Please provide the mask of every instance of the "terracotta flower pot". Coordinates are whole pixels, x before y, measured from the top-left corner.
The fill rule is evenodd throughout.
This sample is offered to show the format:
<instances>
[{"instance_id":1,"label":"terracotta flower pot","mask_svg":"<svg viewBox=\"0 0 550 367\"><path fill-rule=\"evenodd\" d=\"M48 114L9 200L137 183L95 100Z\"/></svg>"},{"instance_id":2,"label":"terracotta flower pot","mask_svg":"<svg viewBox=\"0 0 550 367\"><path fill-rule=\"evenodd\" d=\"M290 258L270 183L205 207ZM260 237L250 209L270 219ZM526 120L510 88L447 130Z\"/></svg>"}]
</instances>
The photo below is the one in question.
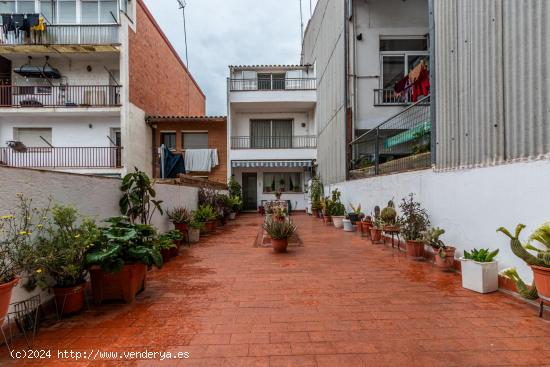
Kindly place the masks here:
<instances>
[{"instance_id":1,"label":"terracotta flower pot","mask_svg":"<svg viewBox=\"0 0 550 367\"><path fill-rule=\"evenodd\" d=\"M169 262L172 257L172 251L171 247L170 249L161 249L161 253L163 260L164 263Z\"/></svg>"},{"instance_id":2,"label":"terracotta flower pot","mask_svg":"<svg viewBox=\"0 0 550 367\"><path fill-rule=\"evenodd\" d=\"M444 270L448 270L454 267L454 257L456 248L448 246L444 251L444 256L442 257L439 251L440 250L435 249L434 252L435 262L436 266Z\"/></svg>"},{"instance_id":3,"label":"terracotta flower pot","mask_svg":"<svg viewBox=\"0 0 550 367\"><path fill-rule=\"evenodd\" d=\"M175 247L172 247L170 250L170 256L173 257L179 256L179 252L181 247L182 241L183 240L175 240L174 243Z\"/></svg>"},{"instance_id":4,"label":"terracotta flower pot","mask_svg":"<svg viewBox=\"0 0 550 367\"><path fill-rule=\"evenodd\" d=\"M205 228L206 233L210 234L215 232L217 225L217 221L215 220L211 220L213 221L209 221L205 222L205 225L204 230Z\"/></svg>"},{"instance_id":5,"label":"terracotta flower pot","mask_svg":"<svg viewBox=\"0 0 550 367\"><path fill-rule=\"evenodd\" d=\"M332 223L332 217L329 215L324 215L323 218L324 224L326 224L327 225Z\"/></svg>"},{"instance_id":6,"label":"terracotta flower pot","mask_svg":"<svg viewBox=\"0 0 550 367\"><path fill-rule=\"evenodd\" d=\"M179 231L184 238L187 236L188 229L189 227L187 223L174 223L175 229Z\"/></svg>"},{"instance_id":7,"label":"terracotta flower pot","mask_svg":"<svg viewBox=\"0 0 550 367\"><path fill-rule=\"evenodd\" d=\"M407 252L407 256L416 258L420 258L424 257L424 243L423 241L415 240L407 240L406 244Z\"/></svg>"},{"instance_id":8,"label":"terracotta flower pot","mask_svg":"<svg viewBox=\"0 0 550 367\"><path fill-rule=\"evenodd\" d=\"M543 267L537 266L531 266L533 273L535 282L539 297L544 301L550 302L550 268Z\"/></svg>"},{"instance_id":9,"label":"terracotta flower pot","mask_svg":"<svg viewBox=\"0 0 550 367\"><path fill-rule=\"evenodd\" d=\"M281 253L282 253L287 251L288 243L288 239L277 239L271 238L271 242L272 246L274 252Z\"/></svg>"},{"instance_id":10,"label":"terracotta flower pot","mask_svg":"<svg viewBox=\"0 0 550 367\"><path fill-rule=\"evenodd\" d=\"M5 317L8 311L9 306L13 289L17 284L20 278L16 278L8 283L0 284L0 325L2 324Z\"/></svg>"},{"instance_id":11,"label":"terracotta flower pot","mask_svg":"<svg viewBox=\"0 0 550 367\"><path fill-rule=\"evenodd\" d=\"M189 243L195 243L199 242L200 238L200 229L196 228L190 228L189 231Z\"/></svg>"},{"instance_id":12,"label":"terracotta flower pot","mask_svg":"<svg viewBox=\"0 0 550 367\"><path fill-rule=\"evenodd\" d=\"M84 306L85 302L85 283L72 287L68 287L62 288L54 287L53 289L58 312L62 315L66 315L74 313L82 310Z\"/></svg>"},{"instance_id":13,"label":"terracotta flower pot","mask_svg":"<svg viewBox=\"0 0 550 367\"><path fill-rule=\"evenodd\" d=\"M129 264L124 266L120 272L112 273L103 272L99 266L94 266L90 269L90 273L92 285L92 291L95 304L99 304L106 300L122 300L128 303L133 302L137 293L145 289L145 285L147 268L146 264Z\"/></svg>"},{"instance_id":14,"label":"terracotta flower pot","mask_svg":"<svg viewBox=\"0 0 550 367\"><path fill-rule=\"evenodd\" d=\"M372 242L378 242L381 240L382 232L382 231L383 230L372 227L370 230L371 238Z\"/></svg>"}]
</instances>

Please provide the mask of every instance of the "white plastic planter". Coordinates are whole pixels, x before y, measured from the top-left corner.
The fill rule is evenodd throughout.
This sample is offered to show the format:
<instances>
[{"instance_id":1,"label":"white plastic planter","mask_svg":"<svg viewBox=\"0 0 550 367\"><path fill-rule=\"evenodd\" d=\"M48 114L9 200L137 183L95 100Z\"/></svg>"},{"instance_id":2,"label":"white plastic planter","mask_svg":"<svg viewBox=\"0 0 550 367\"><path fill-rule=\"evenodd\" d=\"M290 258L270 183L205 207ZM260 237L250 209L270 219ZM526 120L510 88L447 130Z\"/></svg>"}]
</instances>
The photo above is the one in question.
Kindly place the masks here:
<instances>
[{"instance_id":1,"label":"white plastic planter","mask_svg":"<svg viewBox=\"0 0 550 367\"><path fill-rule=\"evenodd\" d=\"M352 232L354 231L354 227L351 221L352 220L347 219L343 219L343 230L348 232Z\"/></svg>"},{"instance_id":2,"label":"white plastic planter","mask_svg":"<svg viewBox=\"0 0 550 367\"><path fill-rule=\"evenodd\" d=\"M473 261L468 259L460 258L461 263L462 281L462 286L467 289L482 293L489 293L498 290L498 264L496 261L485 263Z\"/></svg>"},{"instance_id":3,"label":"white plastic planter","mask_svg":"<svg viewBox=\"0 0 550 367\"><path fill-rule=\"evenodd\" d=\"M235 212L230 212L229 217L230 220L235 220L236 218L237 213Z\"/></svg>"},{"instance_id":4,"label":"white plastic planter","mask_svg":"<svg viewBox=\"0 0 550 367\"><path fill-rule=\"evenodd\" d=\"M343 226L343 221L345 217L343 216L332 216L332 220L334 225L334 227L338 228L342 228Z\"/></svg>"}]
</instances>

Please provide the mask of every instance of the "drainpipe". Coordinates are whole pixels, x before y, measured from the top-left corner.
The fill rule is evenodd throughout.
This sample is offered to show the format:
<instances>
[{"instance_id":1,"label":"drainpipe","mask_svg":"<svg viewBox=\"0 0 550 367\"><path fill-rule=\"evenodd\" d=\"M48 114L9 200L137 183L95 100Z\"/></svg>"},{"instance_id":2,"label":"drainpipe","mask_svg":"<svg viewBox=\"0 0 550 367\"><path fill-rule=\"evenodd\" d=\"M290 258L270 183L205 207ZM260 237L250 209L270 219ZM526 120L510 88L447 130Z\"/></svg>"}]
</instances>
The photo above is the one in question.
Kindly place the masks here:
<instances>
[{"instance_id":1,"label":"drainpipe","mask_svg":"<svg viewBox=\"0 0 550 367\"><path fill-rule=\"evenodd\" d=\"M428 0L429 12L429 43L430 85L430 105L431 127L431 161L432 165L436 165L437 136L436 109L435 105L436 99L436 86L435 63L435 39L436 35L435 28L434 0Z\"/></svg>"},{"instance_id":2,"label":"drainpipe","mask_svg":"<svg viewBox=\"0 0 550 367\"><path fill-rule=\"evenodd\" d=\"M350 139L348 128L348 115L349 79L349 28L348 24L349 6L349 2L346 0L344 0L344 17L343 21L344 27L344 53L345 57L344 72L345 77L344 82L344 96L345 118L345 163L345 178L347 182L350 177L349 171L350 165L350 159L351 157L350 152L351 146L349 145Z\"/></svg>"}]
</instances>

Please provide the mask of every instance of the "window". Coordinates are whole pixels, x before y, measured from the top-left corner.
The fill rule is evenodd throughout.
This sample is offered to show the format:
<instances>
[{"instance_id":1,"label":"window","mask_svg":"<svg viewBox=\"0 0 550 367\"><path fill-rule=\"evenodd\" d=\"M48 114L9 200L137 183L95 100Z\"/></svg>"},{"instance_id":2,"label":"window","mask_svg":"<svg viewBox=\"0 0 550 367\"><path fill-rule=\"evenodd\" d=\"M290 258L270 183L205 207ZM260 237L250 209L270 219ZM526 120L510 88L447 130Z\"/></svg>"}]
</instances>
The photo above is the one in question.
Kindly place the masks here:
<instances>
[{"instance_id":1,"label":"window","mask_svg":"<svg viewBox=\"0 0 550 367\"><path fill-rule=\"evenodd\" d=\"M55 4L53 0L43 0L39 2L40 6L40 13L47 23L51 23L54 22L55 6Z\"/></svg>"},{"instance_id":2,"label":"window","mask_svg":"<svg viewBox=\"0 0 550 367\"><path fill-rule=\"evenodd\" d=\"M4 0L0 2L0 14L24 13L35 13L35 0Z\"/></svg>"},{"instance_id":3,"label":"window","mask_svg":"<svg viewBox=\"0 0 550 367\"><path fill-rule=\"evenodd\" d=\"M15 0L9 0L5 1L0 1L0 14L8 14L15 13L16 11L16 9Z\"/></svg>"},{"instance_id":4,"label":"window","mask_svg":"<svg viewBox=\"0 0 550 367\"><path fill-rule=\"evenodd\" d=\"M117 21L116 17L117 11L117 2L112 0L82 0L81 5L81 23L85 24L112 23L116 23Z\"/></svg>"},{"instance_id":5,"label":"window","mask_svg":"<svg viewBox=\"0 0 550 367\"><path fill-rule=\"evenodd\" d=\"M302 192L302 172L275 173L267 173L267 172L263 174L263 189L264 193L275 192L279 191L284 192Z\"/></svg>"},{"instance_id":6,"label":"window","mask_svg":"<svg viewBox=\"0 0 550 367\"><path fill-rule=\"evenodd\" d=\"M258 73L258 90L285 90L285 84L286 74L284 73Z\"/></svg>"},{"instance_id":7,"label":"window","mask_svg":"<svg viewBox=\"0 0 550 367\"><path fill-rule=\"evenodd\" d=\"M118 18L117 9L117 1L107 0L100 0L100 11L99 15L100 19L99 22L103 24L108 23L118 23L117 16Z\"/></svg>"},{"instance_id":8,"label":"window","mask_svg":"<svg viewBox=\"0 0 550 367\"><path fill-rule=\"evenodd\" d=\"M161 145L165 145L165 147L171 150L176 150L176 133L174 132L161 132L160 135L160 141Z\"/></svg>"},{"instance_id":9,"label":"window","mask_svg":"<svg viewBox=\"0 0 550 367\"><path fill-rule=\"evenodd\" d=\"M61 24L72 24L76 23L76 0L58 0L57 9L57 22Z\"/></svg>"},{"instance_id":10,"label":"window","mask_svg":"<svg viewBox=\"0 0 550 367\"><path fill-rule=\"evenodd\" d=\"M50 147L44 140L51 144L52 142L52 128L14 128L14 140L22 142L25 146L30 147Z\"/></svg>"},{"instance_id":11,"label":"window","mask_svg":"<svg viewBox=\"0 0 550 367\"><path fill-rule=\"evenodd\" d=\"M380 42L381 68L381 83L380 87L383 89L393 89L395 83L402 79L417 65L423 60L427 61L428 57L427 47L428 43L426 37L414 37L397 39L395 38L387 38L381 37Z\"/></svg>"},{"instance_id":12,"label":"window","mask_svg":"<svg viewBox=\"0 0 550 367\"><path fill-rule=\"evenodd\" d=\"M35 13L35 4L34 0L18 0L17 3L17 12L20 13Z\"/></svg>"},{"instance_id":13,"label":"window","mask_svg":"<svg viewBox=\"0 0 550 367\"><path fill-rule=\"evenodd\" d=\"M275 148L292 148L293 124L293 120L251 120L251 124L250 129L251 133L250 148L258 149Z\"/></svg>"},{"instance_id":14,"label":"window","mask_svg":"<svg viewBox=\"0 0 550 367\"><path fill-rule=\"evenodd\" d=\"M208 133L206 132L194 133L196 132L182 132L183 144L183 149L208 149Z\"/></svg>"}]
</instances>

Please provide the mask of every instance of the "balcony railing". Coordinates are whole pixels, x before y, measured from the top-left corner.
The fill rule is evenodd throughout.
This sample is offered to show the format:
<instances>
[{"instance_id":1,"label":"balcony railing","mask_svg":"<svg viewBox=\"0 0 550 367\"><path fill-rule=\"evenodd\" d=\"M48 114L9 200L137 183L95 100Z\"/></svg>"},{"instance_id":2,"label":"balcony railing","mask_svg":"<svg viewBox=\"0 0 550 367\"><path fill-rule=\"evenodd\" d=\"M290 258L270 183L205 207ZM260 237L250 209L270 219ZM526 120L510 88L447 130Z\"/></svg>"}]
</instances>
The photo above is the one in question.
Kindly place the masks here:
<instances>
[{"instance_id":1,"label":"balcony railing","mask_svg":"<svg viewBox=\"0 0 550 367\"><path fill-rule=\"evenodd\" d=\"M43 32L30 32L30 37L26 37L25 32L0 32L0 45L81 45L94 45L119 44L119 24L93 25L82 25L46 25L46 30Z\"/></svg>"},{"instance_id":2,"label":"balcony railing","mask_svg":"<svg viewBox=\"0 0 550 367\"><path fill-rule=\"evenodd\" d=\"M374 89L374 106L407 105L412 103L412 90L410 89L405 90L403 93L398 94L392 89Z\"/></svg>"},{"instance_id":3,"label":"balcony railing","mask_svg":"<svg viewBox=\"0 0 550 367\"><path fill-rule=\"evenodd\" d=\"M4 165L16 167L39 168L118 168L122 167L122 158L121 160L122 147L27 147L25 151L17 151L8 147L0 148L0 165Z\"/></svg>"},{"instance_id":4,"label":"balcony railing","mask_svg":"<svg viewBox=\"0 0 550 367\"><path fill-rule=\"evenodd\" d=\"M309 135L305 136L287 136L283 137L273 136L265 137L235 136L231 137L231 148L234 149L312 149L316 148L316 136Z\"/></svg>"},{"instance_id":5,"label":"balcony railing","mask_svg":"<svg viewBox=\"0 0 550 367\"><path fill-rule=\"evenodd\" d=\"M359 137L352 142L354 157L351 174L352 178L359 178L431 167L431 131L430 96L427 96L387 120Z\"/></svg>"},{"instance_id":6,"label":"balcony railing","mask_svg":"<svg viewBox=\"0 0 550 367\"><path fill-rule=\"evenodd\" d=\"M121 86L103 85L73 86L43 86L0 86L0 107L98 107L121 106L120 96Z\"/></svg>"},{"instance_id":7,"label":"balcony railing","mask_svg":"<svg viewBox=\"0 0 550 367\"><path fill-rule=\"evenodd\" d=\"M316 78L291 78L279 79L275 78L271 79L259 79L229 79L230 91L273 91L296 90L316 90Z\"/></svg>"}]
</instances>

